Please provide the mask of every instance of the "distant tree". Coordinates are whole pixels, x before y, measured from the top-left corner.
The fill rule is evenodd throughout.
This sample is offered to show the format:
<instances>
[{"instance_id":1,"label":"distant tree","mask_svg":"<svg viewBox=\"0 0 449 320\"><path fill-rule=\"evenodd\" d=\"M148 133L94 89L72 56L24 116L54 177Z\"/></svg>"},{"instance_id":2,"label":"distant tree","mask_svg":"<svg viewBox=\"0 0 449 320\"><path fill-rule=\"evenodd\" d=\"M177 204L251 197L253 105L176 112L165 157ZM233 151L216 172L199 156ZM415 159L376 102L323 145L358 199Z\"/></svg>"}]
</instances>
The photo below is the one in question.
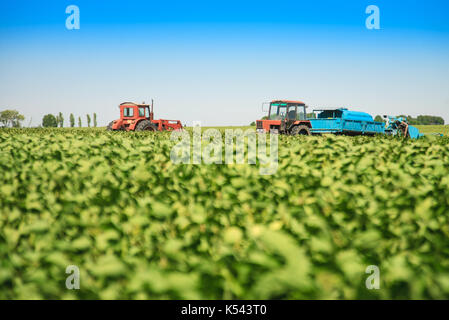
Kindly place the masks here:
<instances>
[{"instance_id":1,"label":"distant tree","mask_svg":"<svg viewBox=\"0 0 449 320\"><path fill-rule=\"evenodd\" d=\"M63 116L61 112L59 112L57 119L58 119L58 123L59 127L63 127L64 121L64 120Z\"/></svg>"},{"instance_id":2,"label":"distant tree","mask_svg":"<svg viewBox=\"0 0 449 320\"><path fill-rule=\"evenodd\" d=\"M20 128L21 126L21 125L20 121L24 120L22 119L22 120L19 121L15 121L12 123L12 127L16 128Z\"/></svg>"},{"instance_id":3,"label":"distant tree","mask_svg":"<svg viewBox=\"0 0 449 320\"><path fill-rule=\"evenodd\" d=\"M419 124L416 118L413 118L413 117L409 115L409 116L406 117L409 124L413 125L417 125Z\"/></svg>"},{"instance_id":4,"label":"distant tree","mask_svg":"<svg viewBox=\"0 0 449 320\"><path fill-rule=\"evenodd\" d=\"M55 116L51 114L48 114L43 117L42 124L43 127L57 127L58 123L56 118Z\"/></svg>"},{"instance_id":5,"label":"distant tree","mask_svg":"<svg viewBox=\"0 0 449 320\"><path fill-rule=\"evenodd\" d=\"M410 116L400 115L400 117L405 117L409 123L409 124L414 125L444 125L445 122L443 118L438 116L422 115L417 116L417 118L414 118Z\"/></svg>"},{"instance_id":6,"label":"distant tree","mask_svg":"<svg viewBox=\"0 0 449 320\"><path fill-rule=\"evenodd\" d=\"M414 120L411 116L404 115L400 115L396 117L401 117L406 119L409 124L414 124L412 125L416 124Z\"/></svg>"},{"instance_id":7,"label":"distant tree","mask_svg":"<svg viewBox=\"0 0 449 320\"><path fill-rule=\"evenodd\" d=\"M316 118L316 114L314 113L308 113L307 116L307 118L311 119L315 119Z\"/></svg>"},{"instance_id":8,"label":"distant tree","mask_svg":"<svg viewBox=\"0 0 449 320\"><path fill-rule=\"evenodd\" d=\"M75 126L75 118L73 114L71 112L70 117L70 126L73 127Z\"/></svg>"},{"instance_id":9,"label":"distant tree","mask_svg":"<svg viewBox=\"0 0 449 320\"><path fill-rule=\"evenodd\" d=\"M87 119L87 124L89 128L90 126L91 118L89 114L86 115Z\"/></svg>"},{"instance_id":10,"label":"distant tree","mask_svg":"<svg viewBox=\"0 0 449 320\"><path fill-rule=\"evenodd\" d=\"M82 127L81 117L79 117L78 120L78 126L81 127Z\"/></svg>"},{"instance_id":11,"label":"distant tree","mask_svg":"<svg viewBox=\"0 0 449 320\"><path fill-rule=\"evenodd\" d=\"M255 126L256 124L254 121L250 123L250 126Z\"/></svg>"},{"instance_id":12,"label":"distant tree","mask_svg":"<svg viewBox=\"0 0 449 320\"><path fill-rule=\"evenodd\" d=\"M423 125L444 125L444 120L442 117L425 115L422 115L418 116L416 120L417 120L418 124Z\"/></svg>"},{"instance_id":13,"label":"distant tree","mask_svg":"<svg viewBox=\"0 0 449 320\"><path fill-rule=\"evenodd\" d=\"M268 118L268 116L264 116L260 119L263 120L267 120Z\"/></svg>"},{"instance_id":14,"label":"distant tree","mask_svg":"<svg viewBox=\"0 0 449 320\"><path fill-rule=\"evenodd\" d=\"M383 118L379 115L376 115L374 119L374 121L379 122L383 122Z\"/></svg>"},{"instance_id":15,"label":"distant tree","mask_svg":"<svg viewBox=\"0 0 449 320\"><path fill-rule=\"evenodd\" d=\"M97 127L97 116L95 112L93 115L93 123L94 127Z\"/></svg>"},{"instance_id":16,"label":"distant tree","mask_svg":"<svg viewBox=\"0 0 449 320\"><path fill-rule=\"evenodd\" d=\"M20 127L22 123L19 123L25 119L25 117L15 110L5 110L0 112L0 121L3 125L5 127L11 126L12 127Z\"/></svg>"}]
</instances>

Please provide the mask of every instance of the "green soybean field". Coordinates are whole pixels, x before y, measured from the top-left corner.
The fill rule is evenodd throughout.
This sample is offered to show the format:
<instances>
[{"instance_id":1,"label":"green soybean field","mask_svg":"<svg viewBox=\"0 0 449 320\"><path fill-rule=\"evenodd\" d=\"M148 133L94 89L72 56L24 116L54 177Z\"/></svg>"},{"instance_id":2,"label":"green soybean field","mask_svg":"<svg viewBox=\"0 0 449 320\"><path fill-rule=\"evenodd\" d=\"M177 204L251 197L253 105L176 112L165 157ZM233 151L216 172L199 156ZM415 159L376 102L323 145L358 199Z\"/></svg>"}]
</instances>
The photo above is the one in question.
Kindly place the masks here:
<instances>
[{"instance_id":1,"label":"green soybean field","mask_svg":"<svg viewBox=\"0 0 449 320\"><path fill-rule=\"evenodd\" d=\"M449 299L449 138L429 136L415 141L398 138L325 136L321 137L279 136L278 169L273 175L260 175L259 164L177 164L171 160L170 153L175 143L169 133L109 132L105 130L47 129L2 129L0 133L0 299ZM80 289L71 291L66 287L67 266L79 267ZM373 266L378 270L378 288L369 287Z\"/></svg>"}]
</instances>

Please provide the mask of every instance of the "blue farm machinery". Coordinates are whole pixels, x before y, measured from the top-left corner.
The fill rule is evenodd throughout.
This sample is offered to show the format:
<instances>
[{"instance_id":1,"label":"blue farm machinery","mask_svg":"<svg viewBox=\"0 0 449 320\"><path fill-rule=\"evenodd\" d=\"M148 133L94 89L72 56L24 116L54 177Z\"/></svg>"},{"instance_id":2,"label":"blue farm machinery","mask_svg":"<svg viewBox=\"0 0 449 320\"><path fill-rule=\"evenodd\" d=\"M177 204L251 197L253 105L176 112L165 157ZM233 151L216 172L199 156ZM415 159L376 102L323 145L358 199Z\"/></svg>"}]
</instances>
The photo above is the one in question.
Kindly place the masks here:
<instances>
[{"instance_id":1,"label":"blue farm machinery","mask_svg":"<svg viewBox=\"0 0 449 320\"><path fill-rule=\"evenodd\" d=\"M338 108L340 109L326 110L314 110L314 113L318 113L316 118L309 119L311 123L311 128L310 130L312 134L330 133L348 135L367 135L371 136L376 134L395 135L415 139L423 136L416 127L410 126L405 118L384 116L385 122L380 122L374 121L371 115L363 112L351 111L345 108Z\"/></svg>"},{"instance_id":2,"label":"blue farm machinery","mask_svg":"<svg viewBox=\"0 0 449 320\"><path fill-rule=\"evenodd\" d=\"M385 128L385 134L390 135L399 135L411 138L416 139L423 136L423 134L419 132L419 129L413 126L409 125L406 119L401 117L397 117L383 116L386 121Z\"/></svg>"},{"instance_id":3,"label":"blue farm machinery","mask_svg":"<svg viewBox=\"0 0 449 320\"><path fill-rule=\"evenodd\" d=\"M374 121L373 117L367 113L363 112L351 111L345 108L321 110L313 110L314 118L310 117L306 112L307 107L304 102L299 101L281 100L274 100L269 103L268 115L263 119L256 121L257 131L294 135L317 135L330 133L340 135L365 135L369 136L378 135L388 135L401 136L409 138L416 139L423 136L416 127L410 126L406 118L384 116L384 122L380 122Z\"/></svg>"}]
</instances>

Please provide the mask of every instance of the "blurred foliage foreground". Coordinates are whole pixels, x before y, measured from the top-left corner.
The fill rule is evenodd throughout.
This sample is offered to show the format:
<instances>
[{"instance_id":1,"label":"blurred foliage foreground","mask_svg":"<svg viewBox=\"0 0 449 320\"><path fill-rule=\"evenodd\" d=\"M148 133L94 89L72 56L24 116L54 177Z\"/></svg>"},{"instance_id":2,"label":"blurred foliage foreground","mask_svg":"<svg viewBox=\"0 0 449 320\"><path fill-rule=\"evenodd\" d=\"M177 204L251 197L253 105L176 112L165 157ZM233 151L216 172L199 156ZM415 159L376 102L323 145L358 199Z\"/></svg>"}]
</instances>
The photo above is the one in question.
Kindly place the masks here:
<instances>
[{"instance_id":1,"label":"blurred foliage foreground","mask_svg":"<svg viewBox=\"0 0 449 320\"><path fill-rule=\"evenodd\" d=\"M128 299L223 299L280 299L449 298L449 137L427 137L417 141L377 137L279 137L279 167L275 175L259 175L258 164L202 165L174 164L170 159L170 150L175 143L167 133L107 132L103 130L5 129L0 131L0 299ZM65 286L67 265L77 265L80 271L80 290L68 290ZM370 275L365 272L369 265L379 266L380 274L380 289L367 289L365 282Z\"/></svg>"}]
</instances>

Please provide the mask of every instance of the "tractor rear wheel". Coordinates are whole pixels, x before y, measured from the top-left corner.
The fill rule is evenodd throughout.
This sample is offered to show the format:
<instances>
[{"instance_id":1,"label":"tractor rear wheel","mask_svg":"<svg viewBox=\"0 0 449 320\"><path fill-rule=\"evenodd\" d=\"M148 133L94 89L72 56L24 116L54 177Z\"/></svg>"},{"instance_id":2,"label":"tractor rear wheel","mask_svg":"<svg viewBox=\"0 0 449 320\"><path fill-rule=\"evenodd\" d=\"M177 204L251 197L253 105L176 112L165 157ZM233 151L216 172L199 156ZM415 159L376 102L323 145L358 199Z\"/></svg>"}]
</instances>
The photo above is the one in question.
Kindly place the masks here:
<instances>
[{"instance_id":1,"label":"tractor rear wheel","mask_svg":"<svg viewBox=\"0 0 449 320\"><path fill-rule=\"evenodd\" d=\"M310 128L304 125L299 125L294 127L293 127L291 131L291 135L311 135Z\"/></svg>"},{"instance_id":2,"label":"tractor rear wheel","mask_svg":"<svg viewBox=\"0 0 449 320\"><path fill-rule=\"evenodd\" d=\"M147 120L143 120L136 125L135 130L136 131L157 131L157 126L152 123L151 121Z\"/></svg>"}]
</instances>

